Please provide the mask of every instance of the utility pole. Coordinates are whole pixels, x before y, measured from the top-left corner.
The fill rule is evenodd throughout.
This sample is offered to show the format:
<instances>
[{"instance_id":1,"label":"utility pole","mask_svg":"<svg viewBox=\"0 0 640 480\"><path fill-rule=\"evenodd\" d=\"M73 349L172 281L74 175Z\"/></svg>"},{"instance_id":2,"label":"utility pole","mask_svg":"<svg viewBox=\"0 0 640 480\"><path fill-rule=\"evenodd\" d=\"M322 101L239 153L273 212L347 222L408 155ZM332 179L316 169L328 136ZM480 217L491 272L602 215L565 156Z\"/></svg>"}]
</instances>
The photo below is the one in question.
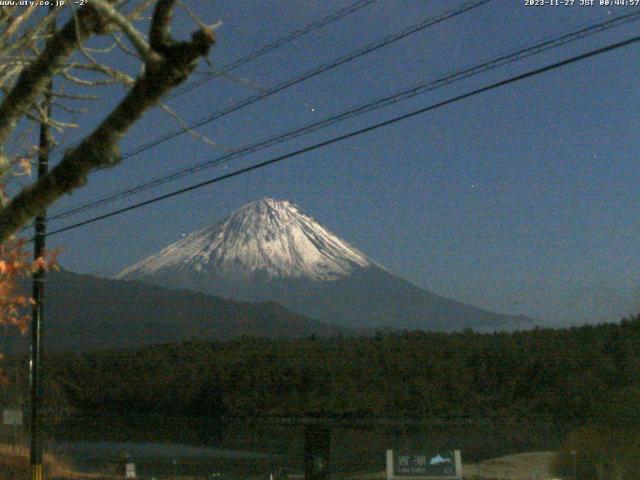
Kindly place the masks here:
<instances>
[{"instance_id":1,"label":"utility pole","mask_svg":"<svg viewBox=\"0 0 640 480\"><path fill-rule=\"evenodd\" d=\"M32 336L30 366L30 388L31 392L30 415L30 448L31 480L43 480L43 453L41 424L42 384L42 332L45 272L42 268L38 268L32 275L32 296L34 301L32 309ZM51 79L47 86L42 103L42 110L44 117L40 123L38 163L38 180L47 173L49 164L49 156L52 140L48 120L51 116L53 80ZM42 210L35 218L34 261L45 255L46 220L46 210ZM56 31L55 17L51 18L47 32L51 37ZM51 1L50 14L53 12L54 6Z\"/></svg>"}]
</instances>

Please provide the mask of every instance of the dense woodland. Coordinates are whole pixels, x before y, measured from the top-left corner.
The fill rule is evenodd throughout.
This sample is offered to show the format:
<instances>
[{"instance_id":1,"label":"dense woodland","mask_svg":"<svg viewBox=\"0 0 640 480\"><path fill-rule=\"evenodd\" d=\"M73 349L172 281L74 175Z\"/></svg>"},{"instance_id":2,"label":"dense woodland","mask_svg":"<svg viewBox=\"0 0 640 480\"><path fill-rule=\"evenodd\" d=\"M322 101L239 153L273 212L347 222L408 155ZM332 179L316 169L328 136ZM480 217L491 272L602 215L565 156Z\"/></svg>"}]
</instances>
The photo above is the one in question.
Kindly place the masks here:
<instances>
[{"instance_id":1,"label":"dense woodland","mask_svg":"<svg viewBox=\"0 0 640 480\"><path fill-rule=\"evenodd\" d=\"M309 338L294 340L273 340L247 337L223 343L186 342L128 350L51 354L46 360L51 413L64 409L86 415L154 414L218 417L314 417L352 419L414 419L421 421L526 419L531 421L574 425L558 456L558 470L566 474L571 467L571 450L578 449L584 478L594 478L598 469L623 469L640 456L630 445L637 445L640 426L640 316L619 323L564 329L542 329L512 333L480 334L468 331L453 334L413 332L379 334L372 337Z\"/></svg>"},{"instance_id":2,"label":"dense woodland","mask_svg":"<svg viewBox=\"0 0 640 480\"><path fill-rule=\"evenodd\" d=\"M468 331L452 334L414 332L378 335L368 338L309 338L301 340L273 340L245 338L223 343L204 343L192 342L149 347L138 350L54 354L47 359L48 375L59 397L81 412L135 412L237 417L292 416L351 417L421 417L436 418L467 417L542 416L561 419L596 420L608 423L638 421L640 412L640 317L619 323L557 330L544 329L515 333L479 334Z\"/></svg>"}]
</instances>

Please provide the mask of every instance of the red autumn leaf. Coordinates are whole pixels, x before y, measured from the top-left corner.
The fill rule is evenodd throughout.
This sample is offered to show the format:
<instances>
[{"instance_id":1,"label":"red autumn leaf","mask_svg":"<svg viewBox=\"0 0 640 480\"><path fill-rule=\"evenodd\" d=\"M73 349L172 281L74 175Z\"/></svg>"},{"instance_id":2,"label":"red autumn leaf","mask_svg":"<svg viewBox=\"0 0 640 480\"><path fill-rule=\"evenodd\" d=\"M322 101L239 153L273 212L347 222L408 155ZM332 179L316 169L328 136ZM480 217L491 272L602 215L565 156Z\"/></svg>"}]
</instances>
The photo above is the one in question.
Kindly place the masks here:
<instances>
[{"instance_id":1,"label":"red autumn leaf","mask_svg":"<svg viewBox=\"0 0 640 480\"><path fill-rule=\"evenodd\" d=\"M45 270L45 272L48 268L48 264L44 257L41 256L36 259L33 263L31 268L32 272L35 272L39 270Z\"/></svg>"},{"instance_id":2,"label":"red autumn leaf","mask_svg":"<svg viewBox=\"0 0 640 480\"><path fill-rule=\"evenodd\" d=\"M19 167L23 175L25 175L30 176L31 174L32 168L31 161L27 158L23 158L19 160Z\"/></svg>"}]
</instances>

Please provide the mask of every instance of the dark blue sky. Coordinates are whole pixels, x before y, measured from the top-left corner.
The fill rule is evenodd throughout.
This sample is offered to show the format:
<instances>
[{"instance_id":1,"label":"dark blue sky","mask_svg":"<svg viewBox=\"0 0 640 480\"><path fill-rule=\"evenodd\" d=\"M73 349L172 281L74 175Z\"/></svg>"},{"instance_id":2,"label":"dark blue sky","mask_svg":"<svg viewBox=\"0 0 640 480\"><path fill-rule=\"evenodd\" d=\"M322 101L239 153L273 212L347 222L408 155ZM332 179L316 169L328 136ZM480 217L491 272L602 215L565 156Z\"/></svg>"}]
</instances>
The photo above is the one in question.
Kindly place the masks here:
<instances>
[{"instance_id":1,"label":"dark blue sky","mask_svg":"<svg viewBox=\"0 0 640 480\"><path fill-rule=\"evenodd\" d=\"M551 322L614 321L640 310L637 187L640 176L639 46L632 46L489 92L341 143L166 201L52 237L48 244L65 248L60 262L71 270L109 276L191 231L217 221L242 204L263 196L290 200L385 267L430 291L500 312L525 314ZM414 84L516 49L640 7L563 6L527 7L522 0L497 0L328 72L203 127L200 131L226 147L240 147ZM381 0L373 5L240 68L233 73L264 89L462 3L458 1ZM198 174L136 197L50 225L50 230L253 163L404 113L510 76L637 34L639 22L627 25L362 116L299 139ZM266 0L187 1L205 22L222 21L217 44L211 53L212 67L202 64L199 70L215 69L350 3L345 1ZM222 152L186 135L130 159L115 169L94 174L85 188L59 202L51 214L116 190L218 156ZM219 78L169 103L188 121L194 121L256 92L241 83ZM123 152L178 127L167 114L154 110L123 141ZM117 100L117 94L107 94L93 112L103 111ZM185 32L193 28L184 16L177 16L176 32Z\"/></svg>"}]
</instances>

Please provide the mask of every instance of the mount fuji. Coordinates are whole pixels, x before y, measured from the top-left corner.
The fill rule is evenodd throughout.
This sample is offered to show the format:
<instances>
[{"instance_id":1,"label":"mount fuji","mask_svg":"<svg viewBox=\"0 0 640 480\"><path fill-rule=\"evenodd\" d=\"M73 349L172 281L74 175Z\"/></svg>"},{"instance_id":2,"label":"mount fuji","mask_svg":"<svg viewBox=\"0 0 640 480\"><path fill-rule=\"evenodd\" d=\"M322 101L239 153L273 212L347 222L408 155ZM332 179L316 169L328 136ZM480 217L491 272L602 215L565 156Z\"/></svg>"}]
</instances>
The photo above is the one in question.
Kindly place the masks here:
<instances>
[{"instance_id":1,"label":"mount fuji","mask_svg":"<svg viewBox=\"0 0 640 480\"><path fill-rule=\"evenodd\" d=\"M264 198L242 206L220 223L192 233L156 253L123 270L116 278L124 280L134 280L173 289L186 289L246 301L275 301L300 314L342 327L365 329L385 328L448 331L471 328L481 331L525 328L531 325L531 318L498 314L428 292L393 274L320 224L291 202Z\"/></svg>"}]
</instances>

